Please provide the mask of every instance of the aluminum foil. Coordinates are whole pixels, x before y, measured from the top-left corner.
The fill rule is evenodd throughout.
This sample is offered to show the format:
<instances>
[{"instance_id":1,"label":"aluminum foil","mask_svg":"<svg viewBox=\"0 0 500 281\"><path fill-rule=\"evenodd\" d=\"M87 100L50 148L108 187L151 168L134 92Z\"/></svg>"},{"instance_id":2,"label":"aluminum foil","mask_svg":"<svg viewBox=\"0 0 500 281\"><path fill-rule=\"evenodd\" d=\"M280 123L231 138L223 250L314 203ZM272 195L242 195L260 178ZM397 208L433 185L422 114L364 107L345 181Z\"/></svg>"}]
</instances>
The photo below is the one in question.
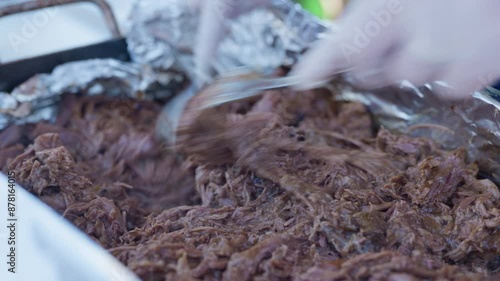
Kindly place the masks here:
<instances>
[{"instance_id":1,"label":"aluminum foil","mask_svg":"<svg viewBox=\"0 0 500 281\"><path fill-rule=\"evenodd\" d=\"M127 63L109 59L78 62L61 65L50 74L40 74L19 86L11 93L0 93L0 130L11 124L30 123L55 119L62 94L107 95L148 99L166 99L180 92L186 78L195 81L196 76L193 70L193 51L198 18L196 12L183 0L144 0L137 3L132 16L131 29L127 39L133 62ZM356 90L345 83L336 84L339 99L365 103L381 126L410 135L430 137L449 149L461 146L467 147L470 157L481 165L485 176L500 182L500 131L499 104L495 97L486 92L474 94L474 99L458 103L444 102L433 95L430 86L418 89L407 83L402 83L399 87L372 92ZM228 33L219 51L216 68L219 74L241 65L262 69L270 69L283 65L292 65L309 46L333 27L316 19L288 0L275 0L269 10L256 11L228 24ZM59 267L64 271L81 268L82 263L87 265L87 273L95 273L91 280L125 280L121 277L114 279L103 273L108 267L112 276L114 267L134 281L134 276L107 255L105 251L90 243L86 237L67 227L57 228L59 232L48 232L47 228L29 232L30 225L36 225L38 218L29 219L26 214L23 240L41 246L36 254L32 248L21 253L25 257L34 256L39 253L46 258L33 260L46 262ZM82 249L79 253L86 253L90 247L95 255L81 257L54 245L54 252L48 242L39 243L40 237L59 237ZM22 206L32 214L47 212L46 207L39 202L26 199ZM51 213L52 219L43 220L53 226L67 222ZM33 276L46 276L40 273L50 267L42 266ZM49 280L68 280L61 275ZM98 263L94 260L99 256L104 257ZM81 280L89 280L85 274ZM47 258L49 252L55 254Z\"/></svg>"},{"instance_id":2,"label":"aluminum foil","mask_svg":"<svg viewBox=\"0 0 500 281\"><path fill-rule=\"evenodd\" d=\"M67 63L59 66L50 74L38 74L17 87L10 93L0 93L0 130L11 124L35 123L44 120L53 120L57 114L59 102L63 94L104 95L145 99L166 99L178 92L184 79L183 75L179 73L157 73L146 64L124 62L112 59L97 59L84 61Z\"/></svg>"},{"instance_id":3,"label":"aluminum foil","mask_svg":"<svg viewBox=\"0 0 500 281\"><path fill-rule=\"evenodd\" d=\"M50 74L40 74L20 85L10 93L0 93L0 130L11 124L33 123L45 120L53 120L58 110L58 104L62 94L82 94L91 95L102 94L116 96L153 99L165 99L180 91L185 77L195 80L193 56L198 18L197 12L189 6L188 1L174 0L158 1L146 0L137 2L134 10L131 32L126 36L133 62L128 63L110 59L103 59L69 63L59 66ZM326 26L304 11L297 5L289 1L279 0L274 2L270 10L259 10L228 24L229 32L220 49L216 67L219 73L244 65L259 68L272 69L282 65L292 65L304 50L326 30Z\"/></svg>"},{"instance_id":4,"label":"aluminum foil","mask_svg":"<svg viewBox=\"0 0 500 281\"><path fill-rule=\"evenodd\" d=\"M464 147L468 150L470 159L478 162L485 175L500 184L500 134L499 99L487 91L475 93L472 100L454 103L439 99L432 91L432 86L417 88L407 81L398 86L372 92L355 90L345 81L336 85L339 99L350 101L358 101L367 105L380 125L394 131L414 136L431 138L448 149ZM319 39L335 27L312 16L295 4L287 0L274 0L270 9L257 11L243 16L228 24L228 32L219 50L215 67L220 75L239 66L248 66L258 69L271 69L284 65L293 65L303 52L309 48L311 43ZM172 67L180 69L193 80L197 78L193 71L193 63L192 48L195 44L195 29L198 21L186 1L161 1L161 4L151 0L140 2L135 15L136 23L129 36L132 55L136 61L150 64L160 71Z\"/></svg>"},{"instance_id":5,"label":"aluminum foil","mask_svg":"<svg viewBox=\"0 0 500 281\"><path fill-rule=\"evenodd\" d=\"M339 98L349 101L357 101L367 105L377 122L381 126L400 133L416 137L426 137L432 139L437 143L448 149L463 147L467 150L469 159L478 163L481 170L481 175L500 184L500 102L495 95L487 91L474 93L473 98L462 102L453 102L442 100L432 92L432 88L428 86L418 89L406 81L398 87L379 90L375 92L357 91L349 87L344 87Z\"/></svg>"},{"instance_id":6,"label":"aluminum foil","mask_svg":"<svg viewBox=\"0 0 500 281\"><path fill-rule=\"evenodd\" d=\"M149 99L164 99L180 92L184 76L194 81L198 78L194 73L193 50L198 22L198 11L189 5L189 1L177 0L144 0L137 2L132 15L132 27L127 39L133 62L127 63L109 59L78 62L61 65L50 74L40 74L19 86L11 93L0 93L0 130L13 123L26 123L53 120L57 113L57 104L62 94L71 93L94 95L100 94ZM362 102L368 106L380 124L389 129L411 135L429 137L449 149L461 146L468 148L470 159L478 162L486 173L497 182L500 182L500 135L499 102L487 92L475 93L474 99L454 104L438 99L429 87L418 89L408 83L402 83L399 88L384 89L375 92L357 91L342 83L339 97L345 100ZM293 65L311 43L321 38L332 26L314 17L289 0L273 0L271 7L253 12L227 23L227 34L218 53L215 67L219 74L239 66L248 66L261 70Z\"/></svg>"},{"instance_id":7,"label":"aluminum foil","mask_svg":"<svg viewBox=\"0 0 500 281\"><path fill-rule=\"evenodd\" d=\"M194 73L193 50L198 22L198 12L189 5L189 1L175 0L156 1L152 0L137 1L132 16L131 29L127 37L132 64L109 59L75 62L59 66L53 73L38 75L16 88L12 93L0 93L0 130L13 123L19 124L44 120L53 120L57 112L60 96L65 93L73 93L93 95L100 94L150 99L165 99L180 92L185 77L195 82L198 76ZM403 83L398 87L371 92L354 90L345 83L341 83L339 98L351 101L360 101L368 106L380 124L386 128L410 135L430 137L447 148L466 147L472 160L478 161L487 175L500 183L500 120L498 114L500 103L488 92L475 93L474 99L454 104L437 98L430 87L416 88L409 83ZM220 47L215 66L219 75L240 66L248 66L258 69L272 69L284 65L293 65L310 44L335 27L314 17L289 0L274 0L270 8L249 13L227 24L227 34Z\"/></svg>"},{"instance_id":8,"label":"aluminum foil","mask_svg":"<svg viewBox=\"0 0 500 281\"><path fill-rule=\"evenodd\" d=\"M259 69L273 69L283 65L287 66L293 65L301 54L309 47L312 42L320 38L330 25L319 20L303 10L299 5L287 0L273 0L270 9L260 9L245 15L233 21L229 21L227 25L228 32L219 49L214 69L220 74L241 66L247 66ZM180 70L195 80L193 56L193 47L195 43L198 20L197 11L189 5L189 1L169 0L161 1L145 0L138 3L132 18L136 21L128 35L129 48L132 56L135 61L151 65L157 70L162 71L173 68Z\"/></svg>"}]
</instances>

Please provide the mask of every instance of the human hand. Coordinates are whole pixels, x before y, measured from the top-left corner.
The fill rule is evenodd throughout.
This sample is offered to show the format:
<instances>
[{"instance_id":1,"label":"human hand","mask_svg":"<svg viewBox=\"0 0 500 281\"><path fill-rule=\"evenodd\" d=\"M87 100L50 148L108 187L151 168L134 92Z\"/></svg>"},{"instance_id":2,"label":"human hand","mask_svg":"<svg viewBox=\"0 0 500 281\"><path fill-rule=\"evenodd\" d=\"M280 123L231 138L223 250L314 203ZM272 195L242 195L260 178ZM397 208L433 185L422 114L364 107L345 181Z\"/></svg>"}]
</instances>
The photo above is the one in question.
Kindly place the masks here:
<instances>
[{"instance_id":1,"label":"human hand","mask_svg":"<svg viewBox=\"0 0 500 281\"><path fill-rule=\"evenodd\" d=\"M500 1L494 0L474 1L462 0L435 1L431 0L373 0L369 1L355 1L348 8L338 22L339 29L313 47L301 60L291 73L301 80L302 85L313 85L326 79L332 74L344 69L354 69L350 71L353 83L368 88L377 88L389 85L402 80L408 80L418 86L431 82L440 94L449 98L462 98L470 96L473 92L491 84L500 77L500 69L498 51L500 47Z\"/></svg>"}]
</instances>

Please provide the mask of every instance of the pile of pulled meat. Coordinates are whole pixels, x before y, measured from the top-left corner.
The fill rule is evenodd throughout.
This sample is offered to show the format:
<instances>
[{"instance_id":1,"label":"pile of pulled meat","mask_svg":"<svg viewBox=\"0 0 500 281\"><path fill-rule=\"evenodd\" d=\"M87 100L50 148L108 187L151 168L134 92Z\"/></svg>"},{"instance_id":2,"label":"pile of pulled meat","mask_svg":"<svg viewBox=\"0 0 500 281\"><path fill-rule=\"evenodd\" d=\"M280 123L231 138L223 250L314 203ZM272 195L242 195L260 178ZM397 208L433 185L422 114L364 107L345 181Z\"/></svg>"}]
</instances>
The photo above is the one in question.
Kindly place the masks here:
<instances>
[{"instance_id":1,"label":"pile of pulled meat","mask_svg":"<svg viewBox=\"0 0 500 281\"><path fill-rule=\"evenodd\" d=\"M431 141L393 134L383 129L375 130L369 113L361 104L336 102L329 92L320 90L300 93L285 90L278 92L268 92L261 97L199 112L187 110L181 122L176 153L155 137L155 125L162 107L152 102L94 97L65 97L56 124L40 123L35 125L13 126L0 133L0 166L3 172L16 171L18 182L103 246L144 280L397 280L500 280L500 189L488 179L478 179L478 166L467 161L463 149L444 151Z\"/></svg>"}]
</instances>

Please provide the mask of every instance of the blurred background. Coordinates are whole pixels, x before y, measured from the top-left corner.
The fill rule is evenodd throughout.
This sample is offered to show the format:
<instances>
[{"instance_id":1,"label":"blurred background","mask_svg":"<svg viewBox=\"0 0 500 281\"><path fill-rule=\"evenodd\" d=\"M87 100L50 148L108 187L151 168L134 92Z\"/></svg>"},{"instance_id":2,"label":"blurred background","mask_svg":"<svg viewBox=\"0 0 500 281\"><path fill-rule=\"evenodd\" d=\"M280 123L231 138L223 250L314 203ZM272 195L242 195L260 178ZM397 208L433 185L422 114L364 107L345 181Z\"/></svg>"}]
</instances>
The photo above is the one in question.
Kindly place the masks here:
<instances>
[{"instance_id":1,"label":"blurred background","mask_svg":"<svg viewBox=\"0 0 500 281\"><path fill-rule=\"evenodd\" d=\"M104 41L110 38L111 34L107 28L102 14L94 4L82 2L36 11L0 18L0 63L15 61L22 58L28 58L87 45ZM313 14L325 20L331 20L336 18L349 0L295 0ZM127 17L131 11L135 2L141 0L107 0L114 12L123 34L126 34L129 27ZM1 0L0 7L22 2L26 2L30 0Z\"/></svg>"},{"instance_id":2,"label":"blurred background","mask_svg":"<svg viewBox=\"0 0 500 281\"><path fill-rule=\"evenodd\" d=\"M82 2L19 14L0 18L0 62L14 61L21 58L26 58L87 45L104 41L110 38L111 34L106 26L104 18L97 6L92 3ZM127 18L136 0L106 0L112 7L123 34L128 30ZM0 6L6 6L14 3L29 2L25 0L0 0Z\"/></svg>"}]
</instances>

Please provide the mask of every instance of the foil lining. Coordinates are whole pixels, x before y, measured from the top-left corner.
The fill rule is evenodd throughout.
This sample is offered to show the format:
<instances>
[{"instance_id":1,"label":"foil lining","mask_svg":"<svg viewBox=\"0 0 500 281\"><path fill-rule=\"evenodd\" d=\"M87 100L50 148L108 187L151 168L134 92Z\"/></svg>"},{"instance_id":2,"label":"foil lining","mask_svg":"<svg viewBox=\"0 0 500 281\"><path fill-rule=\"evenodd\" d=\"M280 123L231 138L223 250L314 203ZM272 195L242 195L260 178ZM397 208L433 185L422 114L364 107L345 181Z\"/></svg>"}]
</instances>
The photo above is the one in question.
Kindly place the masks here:
<instances>
[{"instance_id":1,"label":"foil lining","mask_svg":"<svg viewBox=\"0 0 500 281\"><path fill-rule=\"evenodd\" d=\"M407 81L398 86L373 92L355 90L346 83L338 85L339 98L348 101L358 101L367 105L380 125L394 131L418 137L428 137L447 148L465 147L468 151L470 159L478 162L485 175L500 184L500 102L487 91L475 93L473 99L457 103L441 100L434 94L430 86L418 89ZM215 65L217 72L221 74L241 66L247 66L257 69L273 69L280 66L291 66L311 44L321 38L335 27L312 16L295 4L287 0L274 0L270 9L257 11L243 16L228 24L228 32L220 47ZM197 20L186 1L169 0L158 4L152 1L141 1L133 17L138 21L129 36L132 56L139 62L152 64L158 72L171 67L176 67L188 75L192 80L196 80L193 64L192 48L195 44L194 29L197 25ZM187 97L193 93L185 92ZM159 5L164 8L158 10Z\"/></svg>"},{"instance_id":2,"label":"foil lining","mask_svg":"<svg viewBox=\"0 0 500 281\"><path fill-rule=\"evenodd\" d=\"M189 1L175 0L156 1L152 0L137 1L132 16L132 28L126 38L133 63L126 63L113 60L95 60L71 63L59 66L53 73L38 75L16 88L12 93L0 93L0 130L13 123L18 124L52 119L56 116L58 102L63 93L73 93L93 95L101 94L151 99L165 99L180 92L184 76L195 82L197 78L194 72L193 53L198 22L197 11L189 5ZM467 148L472 159L478 162L489 177L500 183L500 120L499 115L500 103L486 91L474 94L474 99L458 103L443 101L437 98L430 87L418 89L406 82L397 87L371 92L355 90L343 83L338 90L340 99L361 102L368 106L378 122L386 128L411 135L429 137L448 148L463 146ZM274 0L269 9L255 11L227 24L227 35L220 46L215 67L219 75L238 66L248 66L258 69L271 69L284 65L292 65L310 45L334 27L314 17L289 0Z\"/></svg>"},{"instance_id":3,"label":"foil lining","mask_svg":"<svg viewBox=\"0 0 500 281\"><path fill-rule=\"evenodd\" d=\"M53 120L58 112L58 104L63 94L100 95L106 95L120 97L127 97L143 99L166 99L179 92L185 76L179 73L157 73L146 64L124 62L112 59L96 59L91 60L67 63L56 67L51 74L38 74L17 87L10 93L0 93L0 130L11 124L35 123L44 120Z\"/></svg>"},{"instance_id":4,"label":"foil lining","mask_svg":"<svg viewBox=\"0 0 500 281\"><path fill-rule=\"evenodd\" d=\"M500 184L500 101L488 91L474 93L473 98L459 102L452 102L443 100L433 93L431 87L425 87L418 89L406 81L398 87L383 89L374 92L358 91L346 86L341 92L340 98L347 101L357 101L367 105L379 125L400 133L416 137L428 137L448 149L463 147L467 150L469 159L477 162L481 170L481 175Z\"/></svg>"}]
</instances>

